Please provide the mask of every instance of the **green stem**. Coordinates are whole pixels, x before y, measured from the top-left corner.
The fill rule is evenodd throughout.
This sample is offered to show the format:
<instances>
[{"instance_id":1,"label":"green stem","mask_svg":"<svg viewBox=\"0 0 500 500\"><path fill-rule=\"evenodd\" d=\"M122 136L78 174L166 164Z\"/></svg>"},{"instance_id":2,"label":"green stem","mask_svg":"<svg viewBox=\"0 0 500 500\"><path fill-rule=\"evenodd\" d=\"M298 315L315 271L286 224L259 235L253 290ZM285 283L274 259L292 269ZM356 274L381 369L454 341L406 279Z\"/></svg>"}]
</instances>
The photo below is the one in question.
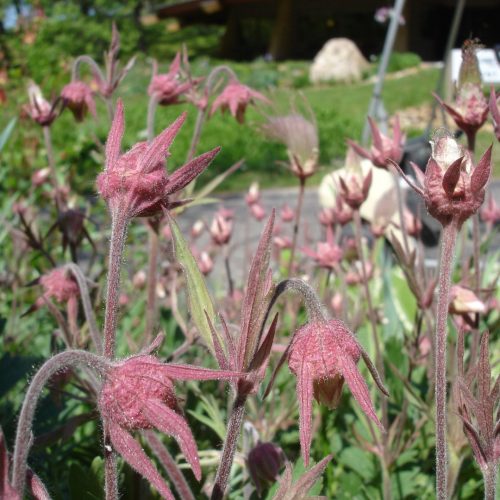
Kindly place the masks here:
<instances>
[{"instance_id":1,"label":"green stem","mask_svg":"<svg viewBox=\"0 0 500 500\"><path fill-rule=\"evenodd\" d=\"M302 211L306 180L301 177L300 181L296 214L294 223L292 244L289 264L287 274L289 278L292 272L296 249L299 228L301 215Z\"/></svg>"}]
</instances>

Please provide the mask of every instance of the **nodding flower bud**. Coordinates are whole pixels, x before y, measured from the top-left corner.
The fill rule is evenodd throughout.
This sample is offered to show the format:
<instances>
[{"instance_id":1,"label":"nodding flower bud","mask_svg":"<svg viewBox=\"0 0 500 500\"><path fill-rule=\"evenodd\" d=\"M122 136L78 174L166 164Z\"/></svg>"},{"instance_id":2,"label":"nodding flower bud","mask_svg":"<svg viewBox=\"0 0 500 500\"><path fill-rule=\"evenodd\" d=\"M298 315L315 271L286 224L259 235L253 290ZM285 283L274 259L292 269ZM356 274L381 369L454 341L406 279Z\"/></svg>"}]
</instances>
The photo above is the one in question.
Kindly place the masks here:
<instances>
[{"instance_id":1,"label":"nodding flower bud","mask_svg":"<svg viewBox=\"0 0 500 500\"><path fill-rule=\"evenodd\" d=\"M154 97L160 105L167 105L179 103L179 97L190 89L192 86L192 82L182 82L179 80L180 62L180 53L177 54L170 66L168 73L162 74L158 74L158 69L156 61L153 62L153 71L151 81L148 88L148 92L149 96Z\"/></svg>"},{"instance_id":2,"label":"nodding flower bud","mask_svg":"<svg viewBox=\"0 0 500 500\"><path fill-rule=\"evenodd\" d=\"M39 281L44 291L44 296L48 298L52 298L61 303L73 300L79 296L79 287L71 272L67 269L63 268L56 268L51 271L41 276Z\"/></svg>"},{"instance_id":3,"label":"nodding flower bud","mask_svg":"<svg viewBox=\"0 0 500 500\"><path fill-rule=\"evenodd\" d=\"M357 154L351 146L347 153L345 173L338 178L343 199L348 206L354 210L358 210L363 203L367 198L372 181L372 170L370 169L367 175L363 176L359 158Z\"/></svg>"},{"instance_id":4,"label":"nodding flower bud","mask_svg":"<svg viewBox=\"0 0 500 500\"><path fill-rule=\"evenodd\" d=\"M143 142L137 143L127 152L121 155L120 150L124 127L123 105L119 100L115 115L106 145L106 155L105 170L97 177L97 187L99 192L105 200L113 214L120 214L128 218L142 216L150 216L158 213L163 209L170 209L183 204L183 201L171 201L170 197L181 190L206 169L219 150L217 148L192 160L168 176L165 167L165 160L169 155L168 150L186 118L184 113L175 122L156 137L151 143Z\"/></svg>"},{"instance_id":5,"label":"nodding flower bud","mask_svg":"<svg viewBox=\"0 0 500 500\"><path fill-rule=\"evenodd\" d=\"M302 454L307 465L311 441L312 419L312 398L332 409L336 408L339 404L344 382L349 386L352 394L365 414L383 431L383 428L375 412L366 383L356 365L362 356L380 389L387 394L380 381L375 369L352 332L339 319L311 321L297 330L293 336L288 353L288 364L291 371L297 378L297 397L300 409L300 438Z\"/></svg>"},{"instance_id":6,"label":"nodding flower bud","mask_svg":"<svg viewBox=\"0 0 500 500\"><path fill-rule=\"evenodd\" d=\"M32 184L37 187L42 185L48 181L50 180L51 172L51 171L50 167L44 167L46 168L39 169L34 172L31 178Z\"/></svg>"},{"instance_id":7,"label":"nodding flower bud","mask_svg":"<svg viewBox=\"0 0 500 500\"><path fill-rule=\"evenodd\" d=\"M277 480L279 473L285 462L285 456L282 449L278 446L271 442L260 442L248 453L247 462L247 466L252 480L256 487L257 491L260 495L265 486L273 483Z\"/></svg>"},{"instance_id":8,"label":"nodding flower bud","mask_svg":"<svg viewBox=\"0 0 500 500\"><path fill-rule=\"evenodd\" d=\"M492 86L490 94L489 107L493 123L495 136L500 142L500 96L496 96L494 87Z\"/></svg>"},{"instance_id":9,"label":"nodding flower bud","mask_svg":"<svg viewBox=\"0 0 500 500\"><path fill-rule=\"evenodd\" d=\"M250 211L252 215L257 221L261 221L265 218L266 214L265 210L261 204L259 203L252 203L250 207Z\"/></svg>"},{"instance_id":10,"label":"nodding flower bud","mask_svg":"<svg viewBox=\"0 0 500 500\"><path fill-rule=\"evenodd\" d=\"M129 432L155 428L164 433L173 436L178 443L196 478L201 479L201 470L195 441L187 422L178 405L173 383L174 379L189 380L229 379L235 377L235 373L212 370L185 365L174 365L161 363L159 359L151 355L140 355L119 362L109 369L99 397L99 408L106 422L111 444L130 466L142 475L166 498L170 499L174 498L169 488L139 444Z\"/></svg>"},{"instance_id":11,"label":"nodding flower bud","mask_svg":"<svg viewBox=\"0 0 500 500\"><path fill-rule=\"evenodd\" d=\"M403 150L405 139L405 135L401 133L399 119L397 115L394 121L393 134L392 138L381 133L375 121L370 116L368 119L372 134L372 145L370 151L363 148L353 141L349 139L347 142L359 155L370 160L376 166L382 168L387 168L387 163L388 159L397 163L401 161L403 154Z\"/></svg>"},{"instance_id":12,"label":"nodding flower bud","mask_svg":"<svg viewBox=\"0 0 500 500\"><path fill-rule=\"evenodd\" d=\"M197 258L199 268L203 275L208 275L213 269L214 265L213 261L208 252L204 251L202 252L201 252L198 259Z\"/></svg>"},{"instance_id":13,"label":"nodding flower bud","mask_svg":"<svg viewBox=\"0 0 500 500\"><path fill-rule=\"evenodd\" d=\"M294 220L295 216L295 211L287 204L285 204L281 210L280 214L282 222L291 222Z\"/></svg>"},{"instance_id":14,"label":"nodding flower bud","mask_svg":"<svg viewBox=\"0 0 500 500\"><path fill-rule=\"evenodd\" d=\"M492 195L490 194L486 203L483 207L480 213L482 220L490 225L494 225L500 222L500 206L496 202Z\"/></svg>"},{"instance_id":15,"label":"nodding flower bud","mask_svg":"<svg viewBox=\"0 0 500 500\"><path fill-rule=\"evenodd\" d=\"M231 221L227 219L220 213L216 213L210 227L210 232L213 242L217 245L224 245L228 243L231 237L232 231L232 225Z\"/></svg>"},{"instance_id":16,"label":"nodding flower bud","mask_svg":"<svg viewBox=\"0 0 500 500\"><path fill-rule=\"evenodd\" d=\"M247 106L258 100L269 104L270 102L265 96L247 86L242 84L237 80L234 77L226 86L219 96L214 101L210 113L212 115L220 108L222 112L229 110L232 116L235 117L239 124L244 123L244 117Z\"/></svg>"},{"instance_id":17,"label":"nodding flower bud","mask_svg":"<svg viewBox=\"0 0 500 500\"><path fill-rule=\"evenodd\" d=\"M250 206L260 201L260 196L259 185L257 182L253 182L250 186L248 192L245 196L245 200L248 206Z\"/></svg>"},{"instance_id":18,"label":"nodding flower bud","mask_svg":"<svg viewBox=\"0 0 500 500\"><path fill-rule=\"evenodd\" d=\"M192 237L194 238L198 238L202 234L205 229L205 223L201 220L197 220L193 225L190 232Z\"/></svg>"},{"instance_id":19,"label":"nodding flower bud","mask_svg":"<svg viewBox=\"0 0 500 500\"><path fill-rule=\"evenodd\" d=\"M81 81L73 81L64 87L61 92L61 97L65 106L67 106L72 112L76 120L80 123L84 118L88 111L96 118L96 109L91 88L85 83Z\"/></svg>"},{"instance_id":20,"label":"nodding flower bud","mask_svg":"<svg viewBox=\"0 0 500 500\"><path fill-rule=\"evenodd\" d=\"M333 232L331 226L327 226L327 242L318 242L316 252L308 247L303 248L302 251L308 256L313 258L320 267L332 270L337 268L343 257L343 251L335 242Z\"/></svg>"},{"instance_id":21,"label":"nodding flower bud","mask_svg":"<svg viewBox=\"0 0 500 500\"><path fill-rule=\"evenodd\" d=\"M58 114L55 109L57 102L50 103L44 98L40 89L34 82L30 82L28 86L28 93L29 103L23 108L33 120L42 126L50 126L55 119L57 118Z\"/></svg>"},{"instance_id":22,"label":"nodding flower bud","mask_svg":"<svg viewBox=\"0 0 500 500\"><path fill-rule=\"evenodd\" d=\"M347 203L341 193L338 193L335 201L335 205L332 209L333 220L343 226L349 223L353 218L353 210Z\"/></svg>"}]
</instances>

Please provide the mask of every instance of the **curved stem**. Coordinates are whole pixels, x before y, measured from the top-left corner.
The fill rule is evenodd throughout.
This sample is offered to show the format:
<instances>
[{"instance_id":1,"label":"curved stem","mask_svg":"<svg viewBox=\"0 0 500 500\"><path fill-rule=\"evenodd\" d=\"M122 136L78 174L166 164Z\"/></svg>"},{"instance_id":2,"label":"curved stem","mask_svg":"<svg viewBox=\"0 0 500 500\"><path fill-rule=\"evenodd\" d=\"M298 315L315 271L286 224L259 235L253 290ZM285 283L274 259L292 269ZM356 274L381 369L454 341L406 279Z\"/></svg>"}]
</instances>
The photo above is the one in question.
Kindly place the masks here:
<instances>
[{"instance_id":1,"label":"curved stem","mask_svg":"<svg viewBox=\"0 0 500 500\"><path fill-rule=\"evenodd\" d=\"M88 288L85 276L78 265L73 263L71 263L64 266L71 271L77 282L79 287L81 299L86 320L89 327L89 332L95 347L98 354L102 354L103 348L101 334L100 334L92 307Z\"/></svg>"},{"instance_id":2,"label":"curved stem","mask_svg":"<svg viewBox=\"0 0 500 500\"><path fill-rule=\"evenodd\" d=\"M227 73L228 77L237 80L237 77L235 73L229 66L225 65L221 65L215 67L211 72L207 78L205 88L207 88L210 93L214 89L215 83L216 78L222 73Z\"/></svg>"},{"instance_id":3,"label":"curved stem","mask_svg":"<svg viewBox=\"0 0 500 500\"><path fill-rule=\"evenodd\" d=\"M62 209L62 202L60 198L60 191L56 171L55 161L54 157L52 141L50 126L46 125L42 127L43 129L43 133L45 146L47 154L47 159L51 175L51 182L53 186L55 193L55 200L57 212L60 212Z\"/></svg>"},{"instance_id":4,"label":"curved stem","mask_svg":"<svg viewBox=\"0 0 500 500\"><path fill-rule=\"evenodd\" d=\"M436 350L435 377L436 423L436 492L437 500L446 500L447 496L447 447L446 424L447 383L446 370L447 324L449 301L454 254L458 230L455 220L453 218L451 223L443 227L439 273L439 284L436 316L435 345Z\"/></svg>"},{"instance_id":5,"label":"curved stem","mask_svg":"<svg viewBox=\"0 0 500 500\"><path fill-rule=\"evenodd\" d=\"M207 109L199 109L198 112L192 137L189 150L187 155L186 162L187 163L193 159L196 153L197 148L201 135L202 128L205 122L207 114Z\"/></svg>"},{"instance_id":6,"label":"curved stem","mask_svg":"<svg viewBox=\"0 0 500 500\"><path fill-rule=\"evenodd\" d=\"M79 79L80 73L79 74L81 64L85 63L90 67L92 72L96 74L101 81L107 81L102 71L98 65L92 57L88 55L79 55L75 60L73 64L72 69L71 80L72 82Z\"/></svg>"},{"instance_id":7,"label":"curved stem","mask_svg":"<svg viewBox=\"0 0 500 500\"><path fill-rule=\"evenodd\" d=\"M119 304L120 282L120 271L128 221L127 217L119 209L113 211L109 257L107 285L106 303L104 327L104 354L108 359L113 359L115 355L116 331L116 320Z\"/></svg>"},{"instance_id":8,"label":"curved stem","mask_svg":"<svg viewBox=\"0 0 500 500\"><path fill-rule=\"evenodd\" d=\"M303 203L305 188L305 179L301 177L300 182L297 205L295 221L294 220L293 237L290 258L287 274L290 276L292 271L295 256L297 240L300 221Z\"/></svg>"},{"instance_id":9,"label":"curved stem","mask_svg":"<svg viewBox=\"0 0 500 500\"><path fill-rule=\"evenodd\" d=\"M14 490L18 492L22 496L25 484L27 467L27 459L32 440L32 424L34 415L40 395L44 387L53 374L61 370L79 365L92 368L101 374L105 374L109 366L108 362L100 356L85 351L77 350L69 350L58 354L46 361L34 376L25 395L18 422L13 457L13 468L12 483Z\"/></svg>"},{"instance_id":10,"label":"curved stem","mask_svg":"<svg viewBox=\"0 0 500 500\"><path fill-rule=\"evenodd\" d=\"M211 500L222 500L223 496L228 484L230 472L236 450L238 440L242 427L245 410L246 395L238 394L233 404L228 426L226 437L223 448L220 462L217 470L214 487L211 496Z\"/></svg>"}]
</instances>

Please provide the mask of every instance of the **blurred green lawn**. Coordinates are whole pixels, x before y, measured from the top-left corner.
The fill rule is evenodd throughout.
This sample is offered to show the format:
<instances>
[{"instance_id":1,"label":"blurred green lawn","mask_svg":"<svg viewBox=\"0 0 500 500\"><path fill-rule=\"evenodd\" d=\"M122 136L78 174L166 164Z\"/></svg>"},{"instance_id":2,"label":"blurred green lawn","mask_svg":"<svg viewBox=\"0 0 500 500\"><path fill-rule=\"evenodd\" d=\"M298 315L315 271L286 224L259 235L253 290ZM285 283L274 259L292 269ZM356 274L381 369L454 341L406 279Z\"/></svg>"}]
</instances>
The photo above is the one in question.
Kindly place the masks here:
<instances>
[{"instance_id":1,"label":"blurred green lawn","mask_svg":"<svg viewBox=\"0 0 500 500\"><path fill-rule=\"evenodd\" d=\"M287 159L284 147L266 140L258 130L258 124L264 120L260 110L249 107L244 125L238 125L231 116L218 113L209 119L204 128L198 152L202 152L220 145L222 150L215 162L198 182L207 181L241 159L245 159L244 167L224 182L220 190L234 191L247 188L250 182L256 180L264 187L290 186L297 182L279 162ZM320 171L309 183L319 182L323 174L340 165L345 152L345 138L359 139L373 89L373 84L363 83L316 87L304 86L300 90L308 99L316 115L320 137ZM55 122L53 129L54 144L57 158L62 167L70 170L74 185L81 191L90 193L94 192L94 179L101 167L102 158L97 154L91 138L96 135L104 143L109 125L103 104L98 103L99 121L89 118L82 124L76 124L68 110ZM223 62L232 66L242 81L263 91L270 85L280 85L271 94L281 109L285 109L293 93L298 91L295 87L307 77L308 62L268 63L263 61L248 63ZM28 120L21 120L3 154L10 173L5 180L7 188L22 190L28 186L32 169L45 166L45 153L31 154L25 147L41 140L41 131ZM118 95L124 100L127 124L123 149L145 138L147 104L148 100L147 91L151 68L144 59L140 59L120 88ZM402 109L431 102L438 75L437 69L426 69L411 75L389 80L384 84L383 98L387 111L392 114ZM173 144L169 168L174 168L183 162L190 140L196 117L196 111L191 105L182 104L158 108L156 120L156 132L166 127L185 109L189 118ZM9 91L7 108L3 113L3 124L18 111L27 98L23 83ZM194 74L207 74L219 61L202 57L192 63ZM492 140L491 134L481 133L478 142L478 151L483 151ZM500 147L494 145L495 176L500 176ZM67 82L70 76L64 75L53 85L58 89ZM168 70L168 62L160 60L160 70ZM409 130L408 136L420 135L421 130ZM31 165L31 168L19 168L20 163Z\"/></svg>"}]
</instances>

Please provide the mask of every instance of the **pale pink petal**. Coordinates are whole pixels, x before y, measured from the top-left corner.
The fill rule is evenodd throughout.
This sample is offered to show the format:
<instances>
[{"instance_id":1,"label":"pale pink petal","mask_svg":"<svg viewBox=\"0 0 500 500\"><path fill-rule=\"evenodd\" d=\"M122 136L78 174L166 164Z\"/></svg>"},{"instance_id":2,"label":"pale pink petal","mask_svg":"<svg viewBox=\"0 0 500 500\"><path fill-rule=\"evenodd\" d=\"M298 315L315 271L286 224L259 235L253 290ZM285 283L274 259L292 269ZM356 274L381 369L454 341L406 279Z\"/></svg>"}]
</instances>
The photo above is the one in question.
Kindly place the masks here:
<instances>
[{"instance_id":1,"label":"pale pink petal","mask_svg":"<svg viewBox=\"0 0 500 500\"><path fill-rule=\"evenodd\" d=\"M111 441L114 448L130 466L150 482L158 491L158 492L168 500L175 500L171 491L163 479L138 442L126 431L116 424L109 422L108 430Z\"/></svg>"},{"instance_id":2,"label":"pale pink petal","mask_svg":"<svg viewBox=\"0 0 500 500\"><path fill-rule=\"evenodd\" d=\"M149 400L143 411L145 416L150 422L155 427L160 431L172 436L176 439L183 454L190 465L197 480L201 480L201 469L199 461L197 446L191 431L185 419L180 415L160 402L153 400Z\"/></svg>"}]
</instances>

